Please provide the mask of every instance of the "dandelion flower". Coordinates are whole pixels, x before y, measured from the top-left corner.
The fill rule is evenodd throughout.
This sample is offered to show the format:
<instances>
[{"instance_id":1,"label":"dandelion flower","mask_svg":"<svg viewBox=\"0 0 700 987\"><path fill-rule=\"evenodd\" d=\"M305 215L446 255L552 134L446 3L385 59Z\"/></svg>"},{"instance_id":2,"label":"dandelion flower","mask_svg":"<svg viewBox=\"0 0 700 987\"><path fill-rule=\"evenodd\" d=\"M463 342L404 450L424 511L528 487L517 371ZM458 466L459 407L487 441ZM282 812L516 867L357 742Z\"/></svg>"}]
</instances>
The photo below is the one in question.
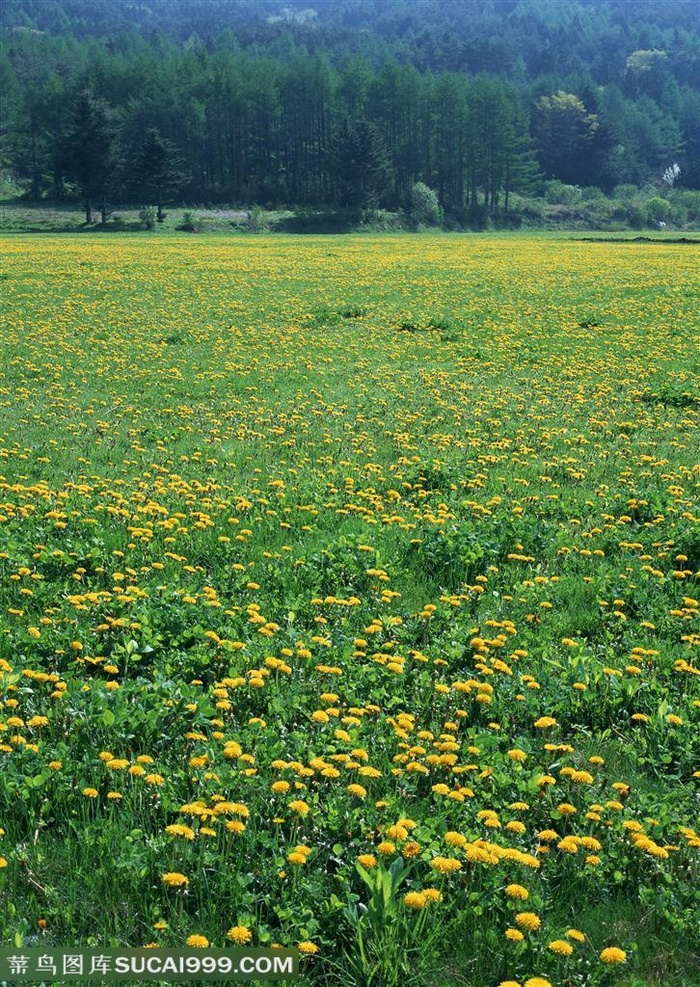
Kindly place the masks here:
<instances>
[{"instance_id":1,"label":"dandelion flower","mask_svg":"<svg viewBox=\"0 0 700 987\"><path fill-rule=\"evenodd\" d=\"M168 872L162 875L162 881L166 886L175 888L186 887L189 883L189 879L183 874L176 872Z\"/></svg>"},{"instance_id":2,"label":"dandelion flower","mask_svg":"<svg viewBox=\"0 0 700 987\"><path fill-rule=\"evenodd\" d=\"M294 800L288 804L288 807L294 812L301 816L305 816L309 813L310 809L309 805L302 800Z\"/></svg>"},{"instance_id":3,"label":"dandelion flower","mask_svg":"<svg viewBox=\"0 0 700 987\"><path fill-rule=\"evenodd\" d=\"M606 964L618 964L625 963L627 959L627 953L623 950L617 947L606 947L599 955L599 957L602 962Z\"/></svg>"},{"instance_id":4,"label":"dandelion flower","mask_svg":"<svg viewBox=\"0 0 700 987\"><path fill-rule=\"evenodd\" d=\"M573 948L570 943L569 943L564 940L555 940L548 943L548 948L555 954L563 956L570 956L573 952Z\"/></svg>"},{"instance_id":5,"label":"dandelion flower","mask_svg":"<svg viewBox=\"0 0 700 987\"><path fill-rule=\"evenodd\" d=\"M249 928L243 925L236 925L228 930L226 934L228 938L236 944L241 946L250 943L252 939L252 934Z\"/></svg>"},{"instance_id":6,"label":"dandelion flower","mask_svg":"<svg viewBox=\"0 0 700 987\"><path fill-rule=\"evenodd\" d=\"M300 953L304 955L316 955L319 951L319 947L314 943L310 941L302 941L297 944L297 948Z\"/></svg>"},{"instance_id":7,"label":"dandelion flower","mask_svg":"<svg viewBox=\"0 0 700 987\"><path fill-rule=\"evenodd\" d=\"M461 833L453 831L448 831L443 838L448 845L458 847L464 847L468 842L466 837Z\"/></svg>"},{"instance_id":8,"label":"dandelion flower","mask_svg":"<svg viewBox=\"0 0 700 987\"><path fill-rule=\"evenodd\" d=\"M520 912L515 917L515 921L518 926L529 931L535 931L541 926L541 920L535 913L529 912Z\"/></svg>"},{"instance_id":9,"label":"dandelion flower","mask_svg":"<svg viewBox=\"0 0 700 987\"><path fill-rule=\"evenodd\" d=\"M453 873L461 869L461 863L454 858L453 858L439 856L434 858L430 861L430 865L437 873L445 875Z\"/></svg>"},{"instance_id":10,"label":"dandelion flower","mask_svg":"<svg viewBox=\"0 0 700 987\"><path fill-rule=\"evenodd\" d=\"M372 854L360 854L357 859L357 863L365 869L368 870L372 869L377 866L377 858Z\"/></svg>"},{"instance_id":11,"label":"dandelion flower","mask_svg":"<svg viewBox=\"0 0 700 987\"><path fill-rule=\"evenodd\" d=\"M424 894L420 892L411 891L404 895L403 901L406 907L413 910L422 910L425 906L427 902Z\"/></svg>"},{"instance_id":12,"label":"dandelion flower","mask_svg":"<svg viewBox=\"0 0 700 987\"><path fill-rule=\"evenodd\" d=\"M527 900L529 897L529 891L521 885L517 884L511 884L505 887L505 893L509 898L519 900Z\"/></svg>"},{"instance_id":13,"label":"dandelion flower","mask_svg":"<svg viewBox=\"0 0 700 987\"><path fill-rule=\"evenodd\" d=\"M186 941L186 946L194 948L206 948L210 946L209 940L204 936L196 934L191 934Z\"/></svg>"}]
</instances>

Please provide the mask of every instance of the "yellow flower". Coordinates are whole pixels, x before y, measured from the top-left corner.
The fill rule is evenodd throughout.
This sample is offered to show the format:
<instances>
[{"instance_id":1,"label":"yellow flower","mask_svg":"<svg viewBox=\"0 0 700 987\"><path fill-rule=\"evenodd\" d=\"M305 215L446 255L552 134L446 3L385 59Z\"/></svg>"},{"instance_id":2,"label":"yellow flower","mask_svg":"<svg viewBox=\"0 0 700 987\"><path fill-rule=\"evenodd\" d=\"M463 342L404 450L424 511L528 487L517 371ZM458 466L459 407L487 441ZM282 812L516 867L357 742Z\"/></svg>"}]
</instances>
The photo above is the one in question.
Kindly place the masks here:
<instances>
[{"instance_id":1,"label":"yellow flower","mask_svg":"<svg viewBox=\"0 0 700 987\"><path fill-rule=\"evenodd\" d=\"M369 870L377 866L377 859L374 855L370 854L362 854L358 856L357 861L364 869Z\"/></svg>"},{"instance_id":2,"label":"yellow flower","mask_svg":"<svg viewBox=\"0 0 700 987\"><path fill-rule=\"evenodd\" d=\"M93 788L87 787L82 790L83 795L88 798L96 798L98 794L97 790Z\"/></svg>"},{"instance_id":3,"label":"yellow flower","mask_svg":"<svg viewBox=\"0 0 700 987\"><path fill-rule=\"evenodd\" d=\"M443 838L448 845L458 847L464 847L468 842L465 836L458 832L452 831L448 831Z\"/></svg>"},{"instance_id":4,"label":"yellow flower","mask_svg":"<svg viewBox=\"0 0 700 987\"><path fill-rule=\"evenodd\" d=\"M297 944L297 948L299 952L305 955L313 955L319 953L319 947L314 943L310 941L302 941Z\"/></svg>"},{"instance_id":5,"label":"yellow flower","mask_svg":"<svg viewBox=\"0 0 700 987\"><path fill-rule=\"evenodd\" d=\"M461 869L461 863L454 858L453 858L439 856L434 858L430 862L430 866L438 873L443 875L453 873Z\"/></svg>"},{"instance_id":6,"label":"yellow flower","mask_svg":"<svg viewBox=\"0 0 700 987\"><path fill-rule=\"evenodd\" d=\"M361 785L354 783L347 786L347 791L352 795L359 798L365 798L367 795L367 790Z\"/></svg>"},{"instance_id":7,"label":"yellow flower","mask_svg":"<svg viewBox=\"0 0 700 987\"><path fill-rule=\"evenodd\" d=\"M415 910L422 910L425 906L427 902L424 894L420 892L411 891L404 895L403 901L406 907Z\"/></svg>"},{"instance_id":8,"label":"yellow flower","mask_svg":"<svg viewBox=\"0 0 700 987\"><path fill-rule=\"evenodd\" d=\"M505 887L505 893L509 898L519 900L527 900L529 897L529 891L524 887L518 884L511 884Z\"/></svg>"},{"instance_id":9,"label":"yellow flower","mask_svg":"<svg viewBox=\"0 0 700 987\"><path fill-rule=\"evenodd\" d=\"M176 872L170 872L163 874L161 879L166 886L175 888L186 887L189 883L189 879L183 874Z\"/></svg>"},{"instance_id":10,"label":"yellow flower","mask_svg":"<svg viewBox=\"0 0 700 987\"><path fill-rule=\"evenodd\" d=\"M291 810L301 816L305 816L309 813L310 809L309 805L302 800L295 800L290 802L288 806Z\"/></svg>"},{"instance_id":11,"label":"yellow flower","mask_svg":"<svg viewBox=\"0 0 700 987\"><path fill-rule=\"evenodd\" d=\"M525 982L524 987L552 987L550 981L545 978L537 976L537 977L530 978Z\"/></svg>"},{"instance_id":12,"label":"yellow flower","mask_svg":"<svg viewBox=\"0 0 700 987\"><path fill-rule=\"evenodd\" d=\"M585 942L585 934L580 931L576 929L572 928L567 931L566 934L567 937L577 942L581 943Z\"/></svg>"},{"instance_id":13,"label":"yellow flower","mask_svg":"<svg viewBox=\"0 0 700 987\"><path fill-rule=\"evenodd\" d=\"M512 941L518 942L522 941L524 937L523 933L519 930L514 928L508 928L505 932L505 937Z\"/></svg>"},{"instance_id":14,"label":"yellow flower","mask_svg":"<svg viewBox=\"0 0 700 987\"><path fill-rule=\"evenodd\" d=\"M520 912L515 917L515 921L518 926L529 931L535 931L541 926L541 920L535 913L527 912Z\"/></svg>"},{"instance_id":15,"label":"yellow flower","mask_svg":"<svg viewBox=\"0 0 700 987\"><path fill-rule=\"evenodd\" d=\"M186 946L194 948L206 948L210 946L209 940L204 936L196 934L191 934L186 941Z\"/></svg>"},{"instance_id":16,"label":"yellow flower","mask_svg":"<svg viewBox=\"0 0 700 987\"><path fill-rule=\"evenodd\" d=\"M538 729L545 729L550 728L557 725L557 721L553 718L548 716L543 716L534 722L534 726Z\"/></svg>"},{"instance_id":17,"label":"yellow flower","mask_svg":"<svg viewBox=\"0 0 700 987\"><path fill-rule=\"evenodd\" d=\"M555 940L548 943L548 948L557 955L568 956L573 953L573 948L569 943L564 940Z\"/></svg>"},{"instance_id":18,"label":"yellow flower","mask_svg":"<svg viewBox=\"0 0 700 987\"><path fill-rule=\"evenodd\" d=\"M173 824L166 826L165 831L168 835L179 836L189 840L194 840L195 834L191 828L182 824Z\"/></svg>"},{"instance_id":19,"label":"yellow flower","mask_svg":"<svg viewBox=\"0 0 700 987\"><path fill-rule=\"evenodd\" d=\"M516 981L510 980L505 981L501 981L498 987L521 987L520 983Z\"/></svg>"},{"instance_id":20,"label":"yellow flower","mask_svg":"<svg viewBox=\"0 0 700 987\"><path fill-rule=\"evenodd\" d=\"M377 849L379 853L386 856L390 856L396 852L396 847L394 843L390 841L383 841L378 845Z\"/></svg>"},{"instance_id":21,"label":"yellow flower","mask_svg":"<svg viewBox=\"0 0 700 987\"><path fill-rule=\"evenodd\" d=\"M420 853L422 848L420 844L414 841L409 841L402 847L402 856L407 859L410 859L416 856Z\"/></svg>"},{"instance_id":22,"label":"yellow flower","mask_svg":"<svg viewBox=\"0 0 700 987\"><path fill-rule=\"evenodd\" d=\"M245 945L252 941L252 934L249 928L243 925L236 925L228 930L226 934L228 938L238 945Z\"/></svg>"},{"instance_id":23,"label":"yellow flower","mask_svg":"<svg viewBox=\"0 0 700 987\"><path fill-rule=\"evenodd\" d=\"M627 953L623 950L617 947L608 947L603 949L599 957L602 962L606 964L618 964L625 963L627 959Z\"/></svg>"}]
</instances>

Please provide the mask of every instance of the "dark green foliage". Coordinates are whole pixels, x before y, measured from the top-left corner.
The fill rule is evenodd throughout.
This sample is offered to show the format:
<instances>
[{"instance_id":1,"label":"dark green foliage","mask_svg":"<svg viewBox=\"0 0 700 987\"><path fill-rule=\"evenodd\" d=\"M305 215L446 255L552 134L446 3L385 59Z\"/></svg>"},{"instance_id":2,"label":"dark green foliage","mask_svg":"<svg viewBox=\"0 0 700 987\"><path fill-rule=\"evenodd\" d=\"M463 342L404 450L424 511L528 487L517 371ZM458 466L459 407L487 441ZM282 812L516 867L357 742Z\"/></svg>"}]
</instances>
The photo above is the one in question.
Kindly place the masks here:
<instances>
[{"instance_id":1,"label":"dark green foliage","mask_svg":"<svg viewBox=\"0 0 700 987\"><path fill-rule=\"evenodd\" d=\"M408 210L416 183L435 189L448 226L517 225L512 196L537 191L539 173L567 184L602 188L659 183L665 170L677 161L682 171L674 195L700 187L700 33L691 2L633 5L621 0L563 0L553 5L531 0L472 0L372 3L361 0L319 0L310 15L307 0L138 0L97 4L83 0L5 0L2 7L0 167L31 199L85 196L88 171L91 198L155 203L161 219L163 202L174 198L196 206L219 202L303 210L293 222L308 229L327 227L327 208ZM114 109L108 155L99 150L105 139L77 131L72 105L87 90ZM599 216L643 226L649 218L643 204L622 216ZM695 220L682 208L669 217L676 226ZM115 132L124 150L124 163L115 160ZM331 227L343 226L335 213Z\"/></svg>"},{"instance_id":2,"label":"dark green foliage","mask_svg":"<svg viewBox=\"0 0 700 987\"><path fill-rule=\"evenodd\" d=\"M392 168L385 143L376 126L365 119L354 121L348 119L342 124L334 138L328 162L328 169L332 179L338 204L342 207L359 210L378 207L387 195L392 182Z\"/></svg>"},{"instance_id":3,"label":"dark green foliage","mask_svg":"<svg viewBox=\"0 0 700 987\"><path fill-rule=\"evenodd\" d=\"M157 128L150 128L147 132L134 165L133 174L136 187L144 199L156 202L157 222L163 222L163 203L168 194L177 191L184 183L184 176L178 151L171 142L163 138Z\"/></svg>"},{"instance_id":4,"label":"dark green foliage","mask_svg":"<svg viewBox=\"0 0 700 987\"><path fill-rule=\"evenodd\" d=\"M87 88L78 95L73 111L70 127L64 145L65 172L74 179L79 189L85 210L87 224L92 223L92 206L96 199L100 201L103 225L106 221L106 201L117 165L116 132L111 120L109 110L104 101L97 98Z\"/></svg>"}]
</instances>

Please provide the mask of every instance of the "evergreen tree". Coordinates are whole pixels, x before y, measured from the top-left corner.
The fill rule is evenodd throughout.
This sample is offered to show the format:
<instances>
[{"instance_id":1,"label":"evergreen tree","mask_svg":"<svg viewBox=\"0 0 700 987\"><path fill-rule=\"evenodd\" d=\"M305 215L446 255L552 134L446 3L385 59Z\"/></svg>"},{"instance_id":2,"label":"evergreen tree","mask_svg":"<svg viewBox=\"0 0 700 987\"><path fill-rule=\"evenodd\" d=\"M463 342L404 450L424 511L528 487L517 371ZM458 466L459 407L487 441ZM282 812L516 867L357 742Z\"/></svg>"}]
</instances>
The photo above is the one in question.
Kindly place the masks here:
<instances>
[{"instance_id":1,"label":"evergreen tree","mask_svg":"<svg viewBox=\"0 0 700 987\"><path fill-rule=\"evenodd\" d=\"M107 196L115 176L118 160L115 129L112 123L109 110L105 103L94 96L90 90L83 90L78 96L74 108L70 127L65 144L65 169L67 174L74 179L79 188L85 211L87 224L92 223L92 208L95 201L99 201L103 225L107 217Z\"/></svg>"},{"instance_id":2,"label":"evergreen tree","mask_svg":"<svg viewBox=\"0 0 700 987\"><path fill-rule=\"evenodd\" d=\"M364 119L354 120L347 119L337 133L333 141L328 164L330 173L334 181L338 204L343 207L354 209L376 208L391 187L393 173L385 142L375 125Z\"/></svg>"},{"instance_id":3,"label":"evergreen tree","mask_svg":"<svg viewBox=\"0 0 700 987\"><path fill-rule=\"evenodd\" d=\"M155 201L158 222L163 222L164 216L163 209L164 199L170 194L182 187L184 180L181 161L177 149L173 143L163 138L157 128L150 128L147 132L134 167L134 175L136 187L150 202Z\"/></svg>"}]
</instances>

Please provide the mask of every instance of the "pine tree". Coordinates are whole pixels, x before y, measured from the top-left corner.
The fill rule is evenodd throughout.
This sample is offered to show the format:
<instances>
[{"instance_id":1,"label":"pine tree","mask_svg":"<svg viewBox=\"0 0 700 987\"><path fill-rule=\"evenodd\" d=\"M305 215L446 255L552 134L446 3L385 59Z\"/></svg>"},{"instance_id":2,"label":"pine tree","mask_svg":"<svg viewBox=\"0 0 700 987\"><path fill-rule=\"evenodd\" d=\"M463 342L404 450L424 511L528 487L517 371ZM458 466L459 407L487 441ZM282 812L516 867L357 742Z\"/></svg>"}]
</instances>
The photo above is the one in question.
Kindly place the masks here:
<instances>
[{"instance_id":1,"label":"pine tree","mask_svg":"<svg viewBox=\"0 0 700 987\"><path fill-rule=\"evenodd\" d=\"M164 220L163 208L164 200L168 194L176 191L182 186L184 179L181 160L177 149L173 143L163 138L157 128L150 128L147 132L135 165L135 178L137 187L140 192L156 201L158 223Z\"/></svg>"},{"instance_id":2,"label":"pine tree","mask_svg":"<svg viewBox=\"0 0 700 987\"><path fill-rule=\"evenodd\" d=\"M329 157L329 170L336 186L338 202L342 207L360 209L377 207L391 187L392 179L392 168L384 140L374 124L364 119L354 121L347 119L335 137Z\"/></svg>"},{"instance_id":3,"label":"pine tree","mask_svg":"<svg viewBox=\"0 0 700 987\"><path fill-rule=\"evenodd\" d=\"M92 223L92 206L97 199L100 203L102 223L107 221L107 195L116 170L118 157L115 132L106 103L94 96L90 90L84 90L78 95L65 145L65 169L69 177L73 178L79 187L85 211L87 224Z\"/></svg>"}]
</instances>

